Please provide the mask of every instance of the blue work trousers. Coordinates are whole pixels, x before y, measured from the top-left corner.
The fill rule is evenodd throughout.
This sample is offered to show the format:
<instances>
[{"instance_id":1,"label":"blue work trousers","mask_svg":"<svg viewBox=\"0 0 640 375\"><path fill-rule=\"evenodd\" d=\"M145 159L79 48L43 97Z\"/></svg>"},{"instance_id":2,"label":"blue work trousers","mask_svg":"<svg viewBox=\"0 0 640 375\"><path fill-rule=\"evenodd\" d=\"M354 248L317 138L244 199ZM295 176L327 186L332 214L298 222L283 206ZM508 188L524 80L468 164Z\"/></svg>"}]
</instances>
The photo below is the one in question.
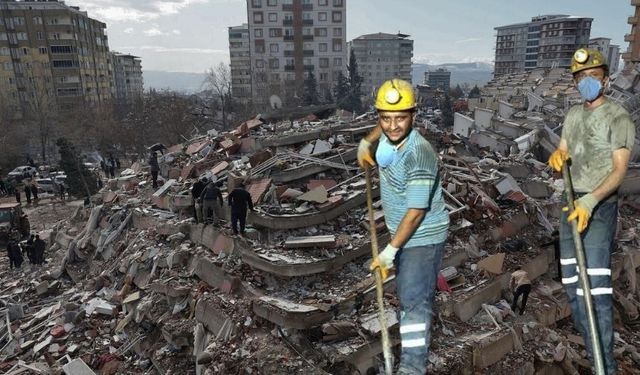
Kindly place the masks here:
<instances>
[{"instance_id":1,"label":"blue work trousers","mask_svg":"<svg viewBox=\"0 0 640 375\"><path fill-rule=\"evenodd\" d=\"M396 274L396 286L400 304L401 359L398 374L425 374L428 351L431 336L430 332L432 317L432 309L436 288L437 278L440 268L444 250L444 243L439 244L406 248L401 249L398 253L395 260Z\"/></svg>"}]
</instances>

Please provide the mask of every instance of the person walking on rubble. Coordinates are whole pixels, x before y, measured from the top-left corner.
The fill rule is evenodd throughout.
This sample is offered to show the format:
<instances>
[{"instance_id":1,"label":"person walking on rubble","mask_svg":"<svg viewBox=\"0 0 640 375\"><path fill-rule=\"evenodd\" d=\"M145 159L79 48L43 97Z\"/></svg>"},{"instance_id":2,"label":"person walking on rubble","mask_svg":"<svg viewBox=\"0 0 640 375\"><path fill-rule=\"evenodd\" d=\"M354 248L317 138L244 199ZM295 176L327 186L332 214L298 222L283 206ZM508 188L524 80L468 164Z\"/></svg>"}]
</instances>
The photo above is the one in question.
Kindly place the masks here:
<instances>
[{"instance_id":1,"label":"person walking on rubble","mask_svg":"<svg viewBox=\"0 0 640 375\"><path fill-rule=\"evenodd\" d=\"M10 265L10 269L16 268L20 268L23 261L23 257L21 253L20 248L18 244L14 238L10 238L7 247L7 253L9 260Z\"/></svg>"},{"instance_id":2,"label":"person walking on rubble","mask_svg":"<svg viewBox=\"0 0 640 375\"><path fill-rule=\"evenodd\" d=\"M35 235L35 238L33 243L33 247L35 264L42 265L44 262L44 255L46 247L46 243L45 241L41 239L39 235Z\"/></svg>"},{"instance_id":3,"label":"person walking on rubble","mask_svg":"<svg viewBox=\"0 0 640 375\"><path fill-rule=\"evenodd\" d=\"M231 209L231 222L233 233L237 235L238 234L244 235L245 233L246 218L247 214L247 209L254 211L251 195L245 188L245 182L240 182L238 186L228 195L228 204Z\"/></svg>"},{"instance_id":4,"label":"person walking on rubble","mask_svg":"<svg viewBox=\"0 0 640 375\"><path fill-rule=\"evenodd\" d=\"M159 164L157 158L157 153L155 152L151 152L148 161L148 163L150 167L150 171L152 178L152 187L156 190L158 186L157 182L159 170Z\"/></svg>"},{"instance_id":5,"label":"person walking on rubble","mask_svg":"<svg viewBox=\"0 0 640 375\"><path fill-rule=\"evenodd\" d=\"M27 204L31 204L31 190L30 181L26 180L24 182L24 191L27 202Z\"/></svg>"},{"instance_id":6,"label":"person walking on rubble","mask_svg":"<svg viewBox=\"0 0 640 375\"><path fill-rule=\"evenodd\" d=\"M438 157L431 144L412 128L416 117L416 101L411 83L398 79L393 79L383 83L377 93L375 104L379 116L378 125L360 143L358 149L358 163L363 169L377 164L380 178L381 199L387 227L392 236L390 242L371 264L371 270L380 267L383 279L387 276L388 270L396 265L396 283L400 304L401 359L398 374L425 374L431 333L432 310L436 285L448 232L449 218L443 198L438 169ZM374 142L378 143L374 162L371 147Z\"/></svg>"},{"instance_id":7,"label":"person walking on rubble","mask_svg":"<svg viewBox=\"0 0 640 375\"><path fill-rule=\"evenodd\" d=\"M202 206L202 201L200 200L200 196L202 192L208 183L208 178L204 177L195 182L191 188L191 192L194 203L194 217L197 223L203 223Z\"/></svg>"},{"instance_id":8,"label":"person walking on rubble","mask_svg":"<svg viewBox=\"0 0 640 375\"><path fill-rule=\"evenodd\" d=\"M222 207L223 203L222 195L217 182L211 181L205 186L200 195L200 200L202 203L203 219L206 224L210 224L217 221L215 215L216 199L219 203L220 207Z\"/></svg>"},{"instance_id":9,"label":"person walking on rubble","mask_svg":"<svg viewBox=\"0 0 640 375\"><path fill-rule=\"evenodd\" d=\"M513 301L511 307L512 310L515 314L518 307L517 303L521 295L522 297L522 302L520 306L520 315L523 315L531 288L531 282L528 273L520 268L522 267L517 267L515 271L512 273L510 281L510 288L513 292Z\"/></svg>"},{"instance_id":10,"label":"person walking on rubble","mask_svg":"<svg viewBox=\"0 0 640 375\"><path fill-rule=\"evenodd\" d=\"M577 219L577 228L582 237L595 315L607 374L615 374L617 367L613 352L613 322L611 268L611 255L617 225L618 199L617 191L625 176L635 137L635 127L628 112L622 107L606 98L603 93L609 82L609 68L602 54L598 50L581 48L574 53L570 67L576 86L585 103L572 107L565 118L559 145L549 159L550 166L556 171L561 171L564 163L571 158L569 166L576 198L573 212L563 212L560 221L560 260L562 271L562 281L569 299L575 324L585 341L589 355L593 358L583 291L579 285L576 255L570 222Z\"/></svg>"}]
</instances>

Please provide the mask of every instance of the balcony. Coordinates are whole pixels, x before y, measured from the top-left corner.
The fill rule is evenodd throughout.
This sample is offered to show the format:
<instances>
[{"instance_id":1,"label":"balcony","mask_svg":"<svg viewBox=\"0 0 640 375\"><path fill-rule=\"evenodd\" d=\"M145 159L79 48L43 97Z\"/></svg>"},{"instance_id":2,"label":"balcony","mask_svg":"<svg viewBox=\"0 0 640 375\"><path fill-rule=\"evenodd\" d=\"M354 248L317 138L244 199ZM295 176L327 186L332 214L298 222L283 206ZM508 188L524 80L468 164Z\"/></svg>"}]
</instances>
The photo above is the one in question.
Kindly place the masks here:
<instances>
[{"instance_id":1,"label":"balcony","mask_svg":"<svg viewBox=\"0 0 640 375\"><path fill-rule=\"evenodd\" d=\"M633 34L626 34L624 38L624 41L629 42L633 42L635 39L635 35Z\"/></svg>"},{"instance_id":2,"label":"balcony","mask_svg":"<svg viewBox=\"0 0 640 375\"><path fill-rule=\"evenodd\" d=\"M284 35L284 41L292 41L294 40L294 36L292 35Z\"/></svg>"},{"instance_id":3,"label":"balcony","mask_svg":"<svg viewBox=\"0 0 640 375\"><path fill-rule=\"evenodd\" d=\"M637 24L639 20L640 19L636 16L630 16L632 17L628 17L628 19L627 23L630 24Z\"/></svg>"},{"instance_id":4,"label":"balcony","mask_svg":"<svg viewBox=\"0 0 640 375\"><path fill-rule=\"evenodd\" d=\"M303 19L303 25L306 26L313 26L314 22L313 24L313 19Z\"/></svg>"},{"instance_id":5,"label":"balcony","mask_svg":"<svg viewBox=\"0 0 640 375\"><path fill-rule=\"evenodd\" d=\"M282 26L292 26L293 24L293 19L284 19L282 24L284 25Z\"/></svg>"},{"instance_id":6,"label":"balcony","mask_svg":"<svg viewBox=\"0 0 640 375\"><path fill-rule=\"evenodd\" d=\"M313 65L304 65L304 70L311 71L309 70L314 70L315 68L315 66Z\"/></svg>"},{"instance_id":7,"label":"balcony","mask_svg":"<svg viewBox=\"0 0 640 375\"><path fill-rule=\"evenodd\" d=\"M285 50L284 52L284 56L287 57L293 57L294 55L294 51L292 50Z\"/></svg>"},{"instance_id":8,"label":"balcony","mask_svg":"<svg viewBox=\"0 0 640 375\"><path fill-rule=\"evenodd\" d=\"M303 56L306 57L310 57L314 56L314 50L303 50Z\"/></svg>"},{"instance_id":9,"label":"balcony","mask_svg":"<svg viewBox=\"0 0 640 375\"><path fill-rule=\"evenodd\" d=\"M303 40L306 41L313 41L314 38L313 35L303 35Z\"/></svg>"},{"instance_id":10,"label":"balcony","mask_svg":"<svg viewBox=\"0 0 640 375\"><path fill-rule=\"evenodd\" d=\"M285 65L284 68L285 72L291 72L295 71L295 66L293 65Z\"/></svg>"},{"instance_id":11,"label":"balcony","mask_svg":"<svg viewBox=\"0 0 640 375\"><path fill-rule=\"evenodd\" d=\"M283 4L282 6L282 10L285 11L293 11L293 4Z\"/></svg>"},{"instance_id":12,"label":"balcony","mask_svg":"<svg viewBox=\"0 0 640 375\"><path fill-rule=\"evenodd\" d=\"M313 5L311 4L302 4L302 10L305 11L312 11L313 9Z\"/></svg>"}]
</instances>

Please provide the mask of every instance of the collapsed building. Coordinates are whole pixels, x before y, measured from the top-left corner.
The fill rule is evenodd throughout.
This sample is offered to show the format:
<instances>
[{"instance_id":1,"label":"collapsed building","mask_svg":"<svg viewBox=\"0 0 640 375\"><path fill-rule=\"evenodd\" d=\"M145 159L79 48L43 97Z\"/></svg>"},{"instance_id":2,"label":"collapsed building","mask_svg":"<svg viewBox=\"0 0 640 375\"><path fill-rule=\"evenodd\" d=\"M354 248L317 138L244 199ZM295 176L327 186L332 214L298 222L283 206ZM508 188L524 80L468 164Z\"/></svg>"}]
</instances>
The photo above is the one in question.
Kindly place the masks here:
<instances>
[{"instance_id":1,"label":"collapsed building","mask_svg":"<svg viewBox=\"0 0 640 375\"><path fill-rule=\"evenodd\" d=\"M47 266L11 271L1 264L0 312L5 318L0 325L0 371L10 374L26 372L80 374L148 373L171 374L271 374L300 373L329 374L377 373L383 366L373 275L368 270L370 247L364 176L355 163L357 141L376 125L373 113L354 118L344 113L324 119L312 114L293 120L257 116L226 133L213 132L170 147L160 159L162 186L154 191L148 180L148 166L135 163L105 185L91 207L78 207L68 221L57 217L48 237ZM563 186L536 154L552 145L565 104L573 94L570 88L547 87L536 93L505 89L496 81L487 87L502 94L485 94L473 108L475 116L466 134L453 134L420 126L416 127L440 152L443 189L452 223L441 272L446 282L436 297L428 373L443 374L557 373L589 369L584 343L569 323L570 309L558 277L556 229ZM623 203L613 274L616 306L616 355L626 374L640 366L640 337L633 331L640 320L640 253L636 236L638 204L631 194ZM246 236L232 235L227 207L217 207L215 215L223 219L220 225L195 224L190 185L203 176L221 182L228 193L243 180L257 210L249 213ZM519 265L528 272L534 283L526 315L520 316L510 311L509 274ZM399 342L393 274L384 282L387 319L394 348ZM389 241L379 200L373 203L380 245ZM30 214L38 216L48 206L40 206ZM540 88L546 77L533 79ZM504 80L530 80L536 75ZM456 130L462 126L456 114ZM562 73L556 81L567 81Z\"/></svg>"}]
</instances>

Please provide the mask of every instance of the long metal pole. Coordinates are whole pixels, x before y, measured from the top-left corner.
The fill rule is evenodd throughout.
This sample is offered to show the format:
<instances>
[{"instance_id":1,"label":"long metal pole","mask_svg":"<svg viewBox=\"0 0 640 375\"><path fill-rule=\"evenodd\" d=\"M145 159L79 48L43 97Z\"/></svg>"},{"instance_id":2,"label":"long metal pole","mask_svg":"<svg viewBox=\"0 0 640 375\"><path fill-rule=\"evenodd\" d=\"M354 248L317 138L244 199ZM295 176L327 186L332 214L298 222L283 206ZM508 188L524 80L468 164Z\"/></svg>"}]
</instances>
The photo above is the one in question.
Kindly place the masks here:
<instances>
[{"instance_id":1,"label":"long metal pole","mask_svg":"<svg viewBox=\"0 0 640 375\"><path fill-rule=\"evenodd\" d=\"M603 352L600 342L600 337L596 320L587 269L587 264L584 252L582 238L577 226L577 220L573 220L571 223L572 232L574 243L579 274L580 287L582 287L588 321L588 326L592 343L593 355L597 375L605 375ZM565 187L566 197L568 204L569 213L573 212L574 208L574 194L570 171L566 161L562 167L562 171Z\"/></svg>"},{"instance_id":2,"label":"long metal pole","mask_svg":"<svg viewBox=\"0 0 640 375\"><path fill-rule=\"evenodd\" d=\"M380 268L375 268L374 273L376 284L376 295L377 299L382 342L383 350L383 354L385 362L385 369L386 375L392 375L393 363L393 356L391 352L391 348L388 331L384 306L383 289L383 283L382 274ZM376 226L375 221L373 207L372 186L370 172L370 168L365 168L366 187L367 195L367 203L371 241L372 259L375 259L379 253L378 247Z\"/></svg>"}]
</instances>

